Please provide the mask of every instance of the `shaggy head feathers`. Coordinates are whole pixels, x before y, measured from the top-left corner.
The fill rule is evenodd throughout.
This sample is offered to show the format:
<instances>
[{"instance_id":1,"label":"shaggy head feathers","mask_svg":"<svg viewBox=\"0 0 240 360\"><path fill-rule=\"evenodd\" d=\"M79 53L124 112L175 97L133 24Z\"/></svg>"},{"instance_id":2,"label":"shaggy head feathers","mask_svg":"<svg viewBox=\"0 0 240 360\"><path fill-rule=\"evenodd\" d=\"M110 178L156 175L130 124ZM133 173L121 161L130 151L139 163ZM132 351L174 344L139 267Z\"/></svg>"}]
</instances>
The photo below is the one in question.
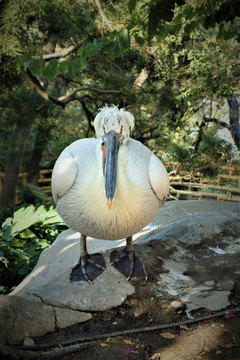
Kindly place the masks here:
<instances>
[{"instance_id":1,"label":"shaggy head feathers","mask_svg":"<svg viewBox=\"0 0 240 360\"><path fill-rule=\"evenodd\" d=\"M97 138L103 139L105 133L110 133L108 132L113 131L118 134L121 134L120 138L122 144L125 144L129 138L131 133L134 128L134 123L135 123L133 115L129 112L122 108L120 109L116 106L112 105L111 107L106 106L100 109L100 111L97 115L94 120L94 126Z\"/></svg>"}]
</instances>

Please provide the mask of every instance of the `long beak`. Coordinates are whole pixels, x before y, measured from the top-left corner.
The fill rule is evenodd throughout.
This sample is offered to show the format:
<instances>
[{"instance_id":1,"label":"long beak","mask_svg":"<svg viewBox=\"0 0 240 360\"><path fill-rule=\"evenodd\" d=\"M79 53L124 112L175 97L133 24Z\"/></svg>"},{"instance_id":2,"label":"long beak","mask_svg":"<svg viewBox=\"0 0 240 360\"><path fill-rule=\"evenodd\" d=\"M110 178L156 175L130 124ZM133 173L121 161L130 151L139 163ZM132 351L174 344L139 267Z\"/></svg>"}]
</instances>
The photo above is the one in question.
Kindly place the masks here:
<instances>
[{"instance_id":1,"label":"long beak","mask_svg":"<svg viewBox=\"0 0 240 360\"><path fill-rule=\"evenodd\" d=\"M105 167L104 171L105 179L105 191L107 200L108 208L111 209L112 203L115 193L117 174L117 163L118 147L117 134L114 132L109 132L109 133L105 135L106 141L105 140L106 152Z\"/></svg>"}]
</instances>

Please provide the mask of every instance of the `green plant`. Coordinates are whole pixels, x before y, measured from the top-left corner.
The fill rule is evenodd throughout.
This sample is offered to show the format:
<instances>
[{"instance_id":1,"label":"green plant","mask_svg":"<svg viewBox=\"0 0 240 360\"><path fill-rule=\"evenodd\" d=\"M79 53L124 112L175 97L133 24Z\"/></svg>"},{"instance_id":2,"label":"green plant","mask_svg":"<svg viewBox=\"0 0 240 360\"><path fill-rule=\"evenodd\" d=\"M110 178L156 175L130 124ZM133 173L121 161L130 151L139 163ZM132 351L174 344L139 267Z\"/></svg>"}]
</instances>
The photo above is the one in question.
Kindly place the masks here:
<instances>
[{"instance_id":1,"label":"green plant","mask_svg":"<svg viewBox=\"0 0 240 360\"><path fill-rule=\"evenodd\" d=\"M10 217L5 220L0 231L0 293L7 292L14 286L16 286L33 268L35 266L41 252L46 248L50 246L61 231L67 228L52 206L47 210L43 205L37 208L32 205L25 208L21 208L14 213L12 218Z\"/></svg>"}]
</instances>

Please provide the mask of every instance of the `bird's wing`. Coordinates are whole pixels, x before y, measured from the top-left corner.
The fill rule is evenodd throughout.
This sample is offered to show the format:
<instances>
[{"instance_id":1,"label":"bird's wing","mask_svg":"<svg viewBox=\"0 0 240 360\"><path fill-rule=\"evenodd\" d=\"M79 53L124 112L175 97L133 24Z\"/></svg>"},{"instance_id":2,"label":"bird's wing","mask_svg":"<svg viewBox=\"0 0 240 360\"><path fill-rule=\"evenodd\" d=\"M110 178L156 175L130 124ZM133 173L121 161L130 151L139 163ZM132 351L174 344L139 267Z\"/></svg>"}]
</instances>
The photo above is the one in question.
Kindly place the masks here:
<instances>
[{"instance_id":1,"label":"bird's wing","mask_svg":"<svg viewBox=\"0 0 240 360\"><path fill-rule=\"evenodd\" d=\"M55 202L70 190L74 183L78 172L78 166L77 162L75 158L67 148L61 153L61 154L57 160L54 167L52 177L52 192Z\"/></svg>"},{"instance_id":2,"label":"bird's wing","mask_svg":"<svg viewBox=\"0 0 240 360\"><path fill-rule=\"evenodd\" d=\"M162 204L162 202L164 202L169 192L169 178L166 169L160 160L153 154L151 154L149 162L149 179L152 189Z\"/></svg>"}]
</instances>

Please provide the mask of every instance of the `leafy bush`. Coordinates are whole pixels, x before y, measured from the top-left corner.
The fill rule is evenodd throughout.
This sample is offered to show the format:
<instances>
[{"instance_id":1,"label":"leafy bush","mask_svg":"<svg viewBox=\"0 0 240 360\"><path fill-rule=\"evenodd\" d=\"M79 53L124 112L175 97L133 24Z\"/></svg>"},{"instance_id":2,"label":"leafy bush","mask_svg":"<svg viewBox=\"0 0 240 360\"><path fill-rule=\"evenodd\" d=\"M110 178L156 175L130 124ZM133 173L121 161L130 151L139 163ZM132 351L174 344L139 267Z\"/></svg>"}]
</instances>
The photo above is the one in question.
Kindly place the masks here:
<instances>
[{"instance_id":1,"label":"leafy bush","mask_svg":"<svg viewBox=\"0 0 240 360\"><path fill-rule=\"evenodd\" d=\"M52 244L55 239L60 232L67 228L52 206L48 211L42 205L36 209L33 205L31 205L25 208L21 208L13 214L12 218L7 218L3 224L0 233L0 293L8 292L13 286L15 286L32 270L36 263L41 252Z\"/></svg>"}]
</instances>

